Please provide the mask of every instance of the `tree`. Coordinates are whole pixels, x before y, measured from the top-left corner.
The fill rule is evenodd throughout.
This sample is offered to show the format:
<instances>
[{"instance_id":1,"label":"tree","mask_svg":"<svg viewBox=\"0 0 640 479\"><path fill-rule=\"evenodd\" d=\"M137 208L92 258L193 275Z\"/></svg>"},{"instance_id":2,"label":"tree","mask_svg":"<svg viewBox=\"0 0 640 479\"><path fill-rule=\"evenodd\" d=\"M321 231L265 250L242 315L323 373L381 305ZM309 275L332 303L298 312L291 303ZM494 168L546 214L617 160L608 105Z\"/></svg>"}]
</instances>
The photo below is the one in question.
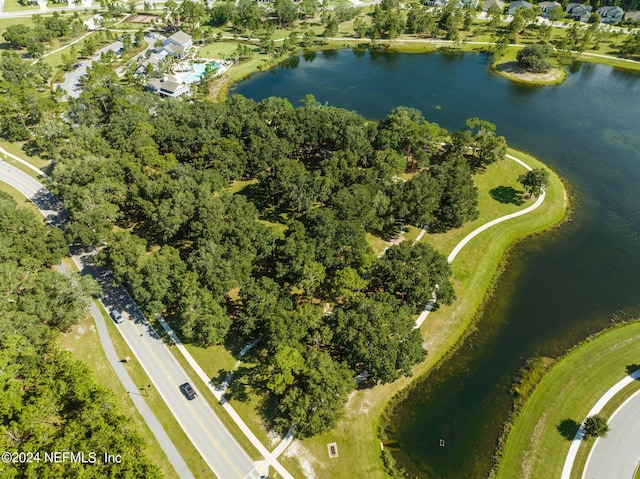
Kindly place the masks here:
<instances>
[{"instance_id":1,"label":"tree","mask_svg":"<svg viewBox=\"0 0 640 479\"><path fill-rule=\"evenodd\" d=\"M132 48L133 44L132 36L128 33L125 33L122 38L123 50L125 52L126 52Z\"/></svg>"},{"instance_id":2,"label":"tree","mask_svg":"<svg viewBox=\"0 0 640 479\"><path fill-rule=\"evenodd\" d=\"M565 12L562 7L551 7L550 11L548 13L548 17L552 22L556 22L561 21L565 18Z\"/></svg>"},{"instance_id":3,"label":"tree","mask_svg":"<svg viewBox=\"0 0 640 479\"><path fill-rule=\"evenodd\" d=\"M296 5L290 0L275 0L274 5L274 12L276 15L281 26L282 25L289 26L297 17L298 14Z\"/></svg>"},{"instance_id":4,"label":"tree","mask_svg":"<svg viewBox=\"0 0 640 479\"><path fill-rule=\"evenodd\" d=\"M528 45L518 52L516 57L519 66L524 69L536 73L540 73L548 71L551 66L549 59L553 49L548 45L536 44L532 44Z\"/></svg>"},{"instance_id":5,"label":"tree","mask_svg":"<svg viewBox=\"0 0 640 479\"><path fill-rule=\"evenodd\" d=\"M396 308L384 294L373 298L360 298L334 312L332 319L336 345L340 355L358 375L367 372L367 383L371 385L390 382L402 375L410 375L412 366L424 359L426 352L422 347L422 340L419 332L414 329L415 323L409 309L405 307Z\"/></svg>"},{"instance_id":6,"label":"tree","mask_svg":"<svg viewBox=\"0 0 640 479\"><path fill-rule=\"evenodd\" d=\"M206 347L222 343L228 332L231 325L231 320L220 305L214 300L210 292L199 284L196 273L188 273L184 279L181 294L179 298L176 313L179 323L179 327L185 339L192 342L201 347Z\"/></svg>"},{"instance_id":7,"label":"tree","mask_svg":"<svg viewBox=\"0 0 640 479\"><path fill-rule=\"evenodd\" d=\"M257 0L239 0L234 10L232 21L235 28L239 30L256 30L260 27L261 17L261 11L259 6Z\"/></svg>"},{"instance_id":8,"label":"tree","mask_svg":"<svg viewBox=\"0 0 640 479\"><path fill-rule=\"evenodd\" d=\"M377 260L371 271L369 288L370 292L387 292L393 294L400 305L408 305L412 313L419 313L426 303L434 290L438 287L438 300L444 304L450 304L455 298L453 287L450 282L451 270L446 258L431 247L423 243L412 245L408 241L388 248L384 255Z\"/></svg>"},{"instance_id":9,"label":"tree","mask_svg":"<svg viewBox=\"0 0 640 479\"><path fill-rule=\"evenodd\" d=\"M587 417L584 422L583 426L585 437L606 437L606 436L610 429L604 416L597 414Z\"/></svg>"},{"instance_id":10,"label":"tree","mask_svg":"<svg viewBox=\"0 0 640 479\"><path fill-rule=\"evenodd\" d=\"M461 226L465 222L477 218L478 192L471 175L471 169L467 161L462 157L454 154L442 163L433 166L430 171L434 178L438 181L442 188L442 193L439 206L434 213L435 220L431 227L435 230L444 230Z\"/></svg>"},{"instance_id":11,"label":"tree","mask_svg":"<svg viewBox=\"0 0 640 479\"><path fill-rule=\"evenodd\" d=\"M30 43L36 41L35 32L28 26L22 24L8 25L2 35L12 49L16 49L26 47Z\"/></svg>"},{"instance_id":12,"label":"tree","mask_svg":"<svg viewBox=\"0 0 640 479\"><path fill-rule=\"evenodd\" d=\"M518 182L521 183L529 194L529 195L538 196L543 192L548 184L549 176L549 172L541 168L537 168L529 171L523 174L518 177Z\"/></svg>"},{"instance_id":13,"label":"tree","mask_svg":"<svg viewBox=\"0 0 640 479\"><path fill-rule=\"evenodd\" d=\"M310 437L327 431L334 427L343 414L343 407L348 395L356 385L351 372L345 365L335 362L327 352L319 352L312 350L307 354L306 363L306 373L300 379L300 383L287 389L277 401L277 410L278 416L275 421L276 428L284 433L292 424L296 429L296 435L300 438Z\"/></svg>"},{"instance_id":14,"label":"tree","mask_svg":"<svg viewBox=\"0 0 640 479\"><path fill-rule=\"evenodd\" d=\"M338 35L339 29L339 25L337 20L333 18L328 22L324 31L322 34L323 37L328 38L335 37Z\"/></svg>"}]
</instances>

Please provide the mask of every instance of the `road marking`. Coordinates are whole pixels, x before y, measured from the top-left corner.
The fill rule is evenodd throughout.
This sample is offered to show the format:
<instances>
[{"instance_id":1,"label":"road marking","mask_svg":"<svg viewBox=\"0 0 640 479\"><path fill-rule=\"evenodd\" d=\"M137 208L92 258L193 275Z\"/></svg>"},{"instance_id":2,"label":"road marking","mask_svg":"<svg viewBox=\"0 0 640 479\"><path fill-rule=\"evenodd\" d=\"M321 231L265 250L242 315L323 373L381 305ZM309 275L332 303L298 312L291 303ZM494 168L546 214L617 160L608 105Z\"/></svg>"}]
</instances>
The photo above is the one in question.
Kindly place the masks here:
<instances>
[{"instance_id":1,"label":"road marking","mask_svg":"<svg viewBox=\"0 0 640 479\"><path fill-rule=\"evenodd\" d=\"M216 469L208 460L205 455L200 449L196 443L191 437L188 429L182 423L172 407L162 393L161 393L157 383L139 358L138 363L143 367L149 378L154 384L160 396L172 412L180 425L190 439L192 443L198 450L205 461L218 476L221 476ZM211 434L206 426L202 423L200 419L194 411L190 403L186 402L194 419L198 422L205 433L211 440L216 448L235 472L239 478L243 477L241 473L221 448L219 444ZM142 336L142 343L153 356L156 362L162 370L166 378L173 384L173 379L162 363L146 341L146 336ZM129 328L133 328L138 335L140 330L133 324L127 322ZM134 349L122 331L120 331L125 340L131 349ZM123 305L118 301L116 296L115 301L121 306ZM208 408L210 409L209 405L205 403ZM108 287L112 292L112 288ZM183 401L187 401L185 397Z\"/></svg>"}]
</instances>

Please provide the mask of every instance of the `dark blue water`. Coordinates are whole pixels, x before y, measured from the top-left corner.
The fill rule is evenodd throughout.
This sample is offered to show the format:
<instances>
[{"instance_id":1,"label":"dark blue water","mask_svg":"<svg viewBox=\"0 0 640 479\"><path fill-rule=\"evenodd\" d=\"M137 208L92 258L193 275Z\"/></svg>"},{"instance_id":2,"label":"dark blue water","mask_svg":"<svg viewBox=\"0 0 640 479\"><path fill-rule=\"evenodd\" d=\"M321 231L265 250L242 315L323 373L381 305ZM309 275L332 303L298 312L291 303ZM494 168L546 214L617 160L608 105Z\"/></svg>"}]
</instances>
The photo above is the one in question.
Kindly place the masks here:
<instances>
[{"instance_id":1,"label":"dark blue water","mask_svg":"<svg viewBox=\"0 0 640 479\"><path fill-rule=\"evenodd\" d=\"M481 478L487 474L497 437L512 405L509 392L514 374L530 356L554 357L592 333L609 325L613 317L640 315L640 75L599 65L582 64L569 73L564 84L546 87L526 87L489 72L489 59L481 54L400 54L387 52L373 55L344 50L307 54L269 72L260 73L237 85L236 92L255 99L276 96L287 97L295 106L309 92L320 101L357 111L373 120L383 118L394 106L405 105L420 109L427 119L451 130L462 128L467 117L479 117L495 123L499 132L513 146L541 158L564 177L574 199L572 219L560 229L523 241L511 252L508 267L498 283L495 294L465 345L438 371L420 383L398 409L390 432L395 458L418 477L443 478ZM439 447L439 438L445 438L447 447Z\"/></svg>"}]
</instances>

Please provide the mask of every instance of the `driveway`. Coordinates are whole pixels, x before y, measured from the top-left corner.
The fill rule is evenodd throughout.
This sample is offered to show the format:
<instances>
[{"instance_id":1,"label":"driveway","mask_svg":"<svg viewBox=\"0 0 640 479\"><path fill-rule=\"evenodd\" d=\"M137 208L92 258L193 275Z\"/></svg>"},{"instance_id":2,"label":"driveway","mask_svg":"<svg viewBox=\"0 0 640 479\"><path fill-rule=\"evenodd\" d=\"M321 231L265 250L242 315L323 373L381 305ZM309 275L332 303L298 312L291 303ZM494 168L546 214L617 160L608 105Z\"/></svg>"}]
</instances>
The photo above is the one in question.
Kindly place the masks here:
<instances>
[{"instance_id":1,"label":"driveway","mask_svg":"<svg viewBox=\"0 0 640 479\"><path fill-rule=\"evenodd\" d=\"M77 62L78 67L70 72L65 73L63 82L59 84L56 88L62 88L69 97L78 98L83 89L80 83L81 77L87 73L87 69L92 65L93 61L99 58L102 53L111 50L119 56L119 52L123 45L122 41L117 41L97 51L97 53L90 60L82 60ZM153 48L156 38L148 35L143 38L147 42L148 46L144 51L134 57L135 58L145 53L149 48Z\"/></svg>"},{"instance_id":2,"label":"driveway","mask_svg":"<svg viewBox=\"0 0 640 479\"><path fill-rule=\"evenodd\" d=\"M69 72L65 73L63 82L59 84L57 88L63 89L68 96L74 98L78 98L82 90L80 83L81 77L86 74L89 66L91 66L94 60L99 58L102 53L110 50L117 54L123 46L122 41L117 41L97 51L96 55L91 59L78 61L76 64L77 68Z\"/></svg>"}]
</instances>

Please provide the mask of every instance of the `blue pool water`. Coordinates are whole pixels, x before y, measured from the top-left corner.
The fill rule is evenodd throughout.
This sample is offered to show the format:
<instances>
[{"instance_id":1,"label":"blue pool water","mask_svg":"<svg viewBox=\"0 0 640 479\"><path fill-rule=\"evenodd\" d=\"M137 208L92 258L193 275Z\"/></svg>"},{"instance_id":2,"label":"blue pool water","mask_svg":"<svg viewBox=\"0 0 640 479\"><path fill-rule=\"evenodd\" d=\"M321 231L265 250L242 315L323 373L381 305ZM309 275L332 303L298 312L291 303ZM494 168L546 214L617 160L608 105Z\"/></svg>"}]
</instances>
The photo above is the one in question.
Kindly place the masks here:
<instances>
[{"instance_id":1,"label":"blue pool water","mask_svg":"<svg viewBox=\"0 0 640 479\"><path fill-rule=\"evenodd\" d=\"M193 63L193 70L188 72L183 72L174 74L174 76L182 82L187 84L191 84L196 82L200 80L205 71L207 65L212 65L219 69L220 65L218 62L210 62L206 64L200 63Z\"/></svg>"}]
</instances>

